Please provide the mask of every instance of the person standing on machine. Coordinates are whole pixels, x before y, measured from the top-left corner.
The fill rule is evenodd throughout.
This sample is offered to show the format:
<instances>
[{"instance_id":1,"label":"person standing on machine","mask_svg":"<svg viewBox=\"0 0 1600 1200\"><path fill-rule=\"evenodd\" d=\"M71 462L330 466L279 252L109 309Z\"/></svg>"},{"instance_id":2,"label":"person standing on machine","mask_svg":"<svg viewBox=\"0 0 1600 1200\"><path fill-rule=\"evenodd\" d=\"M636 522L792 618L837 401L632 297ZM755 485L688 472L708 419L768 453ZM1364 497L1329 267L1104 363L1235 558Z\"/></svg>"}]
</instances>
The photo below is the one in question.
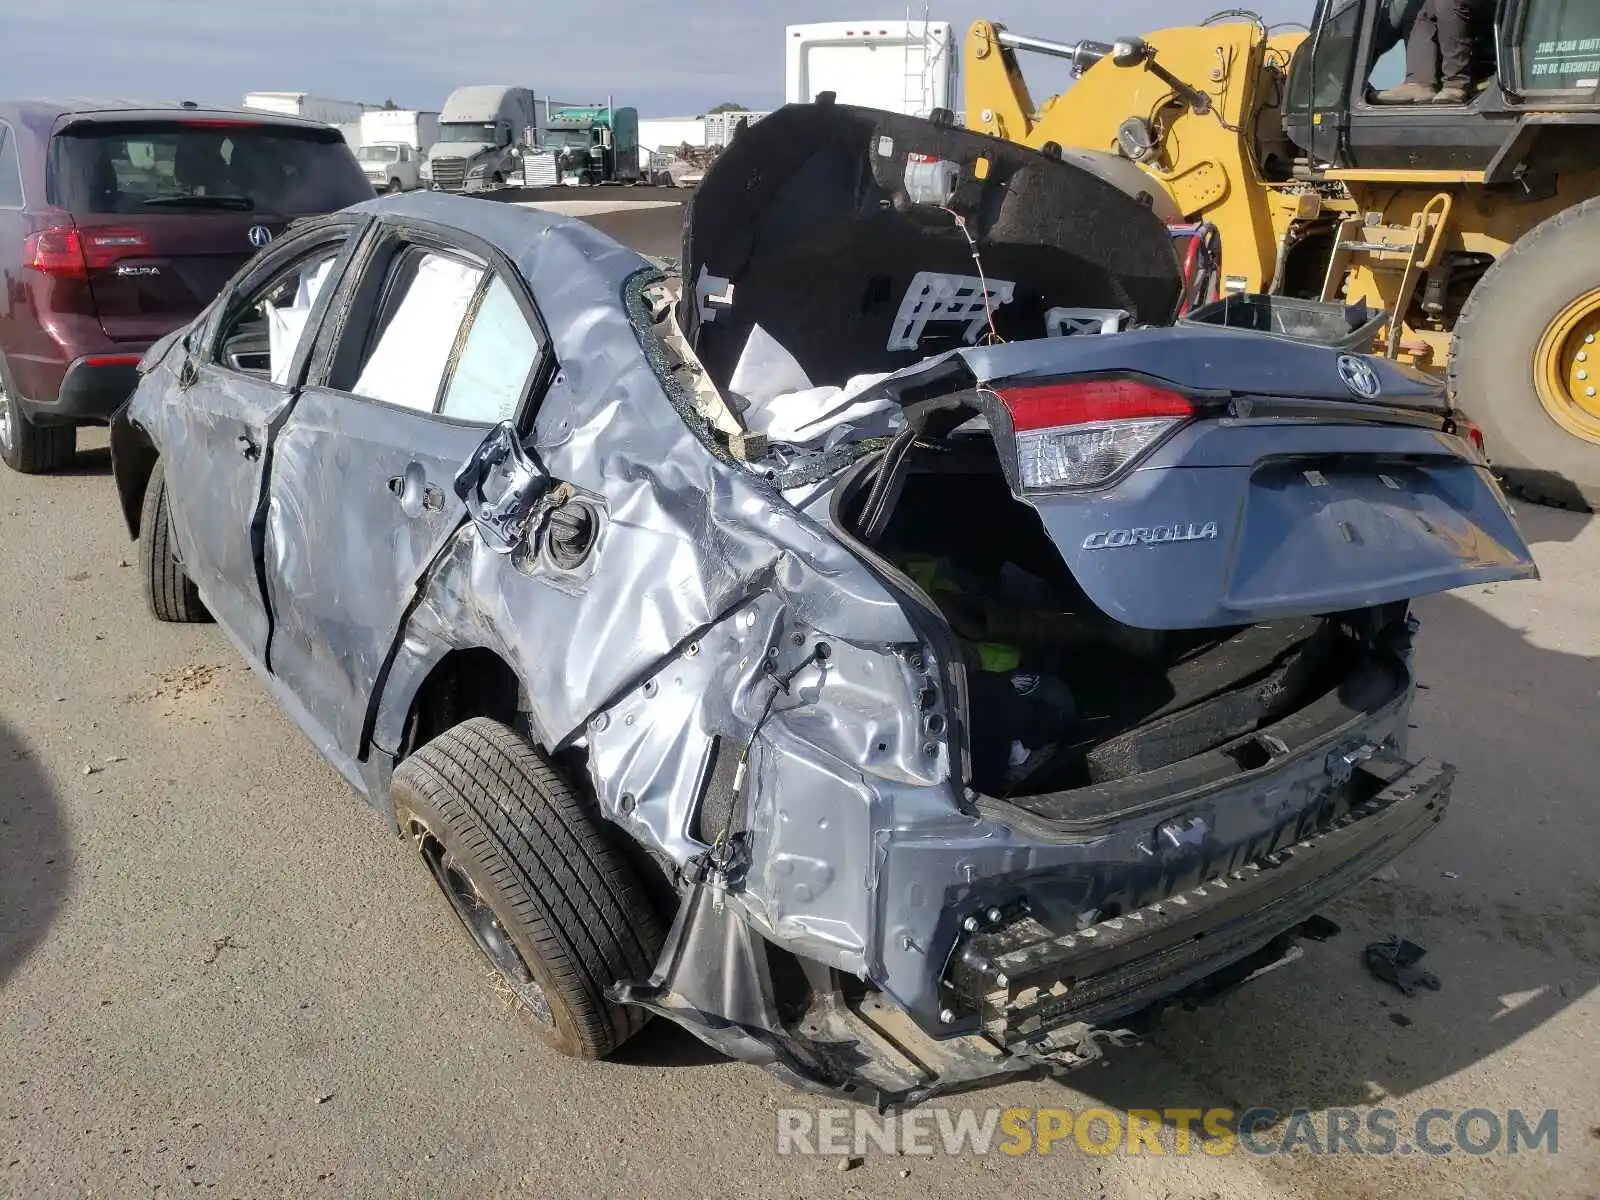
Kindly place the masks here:
<instances>
[{"instance_id":1,"label":"person standing on machine","mask_svg":"<svg viewBox=\"0 0 1600 1200\"><path fill-rule=\"evenodd\" d=\"M1478 83L1494 75L1493 27L1495 0L1424 0L1420 5L1402 0L1390 0L1389 20L1404 32L1407 46L1406 80L1400 86L1376 93L1376 101L1383 104L1428 103L1466 105Z\"/></svg>"}]
</instances>

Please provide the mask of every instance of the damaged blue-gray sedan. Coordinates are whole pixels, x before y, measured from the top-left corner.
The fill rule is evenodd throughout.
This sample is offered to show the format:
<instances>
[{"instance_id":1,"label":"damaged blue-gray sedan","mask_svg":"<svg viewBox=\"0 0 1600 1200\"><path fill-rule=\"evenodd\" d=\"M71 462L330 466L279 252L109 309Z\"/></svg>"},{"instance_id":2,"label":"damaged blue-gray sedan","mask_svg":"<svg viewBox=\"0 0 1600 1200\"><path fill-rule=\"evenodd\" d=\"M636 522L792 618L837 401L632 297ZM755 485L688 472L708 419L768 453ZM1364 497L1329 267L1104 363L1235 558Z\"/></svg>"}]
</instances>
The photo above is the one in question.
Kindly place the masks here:
<instances>
[{"instance_id":1,"label":"damaged blue-gray sedan","mask_svg":"<svg viewBox=\"0 0 1600 1200\"><path fill-rule=\"evenodd\" d=\"M1129 163L1029 150L930 122L826 104L786 108L741 134L690 204L680 266L650 262L576 220L481 201L421 194L380 200L293 228L259 256L191 326L153 349L112 433L116 480L157 618L216 621L320 750L408 842L547 1042L575 1056L606 1056L654 1014L801 1085L895 1105L1009 1073L1080 1066L1173 999L1205 999L1292 958L1317 911L1399 854L1445 814L1452 768L1407 756L1416 596L1536 574L1484 458L1433 382L1384 360L1275 336L1174 321L1185 283L1161 205Z\"/></svg>"}]
</instances>

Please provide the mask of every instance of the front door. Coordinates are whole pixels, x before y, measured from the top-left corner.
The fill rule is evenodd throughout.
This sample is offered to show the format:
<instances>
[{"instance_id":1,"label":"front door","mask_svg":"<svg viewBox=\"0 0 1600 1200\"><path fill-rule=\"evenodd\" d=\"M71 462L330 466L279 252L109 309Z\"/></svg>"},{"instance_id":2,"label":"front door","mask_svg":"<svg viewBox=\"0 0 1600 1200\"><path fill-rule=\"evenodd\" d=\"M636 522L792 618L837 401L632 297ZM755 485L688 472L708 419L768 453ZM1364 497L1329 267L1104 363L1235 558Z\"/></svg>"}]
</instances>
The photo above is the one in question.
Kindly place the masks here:
<instances>
[{"instance_id":1,"label":"front door","mask_svg":"<svg viewBox=\"0 0 1600 1200\"><path fill-rule=\"evenodd\" d=\"M257 567L258 519L270 431L291 403L310 348L300 331L316 323L352 254L361 222L353 219L333 220L284 243L259 263L219 305L214 319L193 335L179 367L185 385L148 417L163 448L166 485L174 501L169 507L184 566L212 614L251 659L262 659L268 624Z\"/></svg>"},{"instance_id":2,"label":"front door","mask_svg":"<svg viewBox=\"0 0 1600 1200\"><path fill-rule=\"evenodd\" d=\"M299 704L297 718L352 778L371 694L422 576L466 518L453 483L456 475L498 423L522 416L543 366L546 342L517 276L484 249L455 245L444 235L413 231L391 233L350 295L350 321L318 353L323 381L307 387L274 443L264 558L273 627L269 667Z\"/></svg>"}]
</instances>

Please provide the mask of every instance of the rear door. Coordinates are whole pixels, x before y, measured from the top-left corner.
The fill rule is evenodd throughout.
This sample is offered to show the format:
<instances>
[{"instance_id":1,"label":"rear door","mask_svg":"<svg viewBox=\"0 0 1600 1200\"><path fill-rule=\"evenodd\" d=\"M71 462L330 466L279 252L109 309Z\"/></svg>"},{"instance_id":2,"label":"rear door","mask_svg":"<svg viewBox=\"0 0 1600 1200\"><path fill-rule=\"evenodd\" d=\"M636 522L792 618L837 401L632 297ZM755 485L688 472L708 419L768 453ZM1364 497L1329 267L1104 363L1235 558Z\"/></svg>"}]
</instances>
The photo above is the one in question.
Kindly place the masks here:
<instances>
[{"instance_id":1,"label":"rear door","mask_svg":"<svg viewBox=\"0 0 1600 1200\"><path fill-rule=\"evenodd\" d=\"M497 423L524 418L546 365L548 341L514 269L488 248L410 226L389 233L348 298L345 320L324 328L321 381L305 389L273 444L264 550L266 588L272 616L269 667L299 703L297 718L352 778L372 690L421 577L466 517L453 480Z\"/></svg>"},{"instance_id":2,"label":"rear door","mask_svg":"<svg viewBox=\"0 0 1600 1200\"><path fill-rule=\"evenodd\" d=\"M257 565L263 485L270 433L292 403L310 350L304 330L315 325L351 258L365 222L361 217L336 217L277 246L241 280L197 337L166 397L149 418L164 459L172 518L186 569L212 614L252 659L263 660L267 638L267 617Z\"/></svg>"},{"instance_id":3,"label":"rear door","mask_svg":"<svg viewBox=\"0 0 1600 1200\"><path fill-rule=\"evenodd\" d=\"M1383 361L1256 334L1168 329L1098 338L1058 339L969 352L969 359L992 391L991 421L1015 491L1037 510L1049 535L1096 606L1125 624L1153 630L1221 627L1361 608L1467 586L1538 576L1508 504L1476 449L1451 429L1444 399L1425 378Z\"/></svg>"},{"instance_id":4,"label":"rear door","mask_svg":"<svg viewBox=\"0 0 1600 1200\"><path fill-rule=\"evenodd\" d=\"M370 197L370 190L338 132L253 119L197 116L133 119L109 117L73 120L56 132L51 141L48 170L52 202L70 213L79 230L93 298L103 331L112 340L145 345L198 314L253 254L270 243L297 217L332 212Z\"/></svg>"}]
</instances>

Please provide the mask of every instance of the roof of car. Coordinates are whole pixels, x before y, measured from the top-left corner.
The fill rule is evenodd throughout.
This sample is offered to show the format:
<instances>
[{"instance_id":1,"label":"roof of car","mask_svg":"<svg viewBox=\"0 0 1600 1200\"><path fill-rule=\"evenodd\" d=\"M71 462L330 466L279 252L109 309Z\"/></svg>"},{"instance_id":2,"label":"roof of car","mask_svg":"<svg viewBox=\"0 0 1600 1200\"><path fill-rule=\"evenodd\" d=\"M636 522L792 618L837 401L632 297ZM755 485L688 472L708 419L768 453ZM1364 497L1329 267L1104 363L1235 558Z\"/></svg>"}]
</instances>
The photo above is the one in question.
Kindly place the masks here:
<instances>
[{"instance_id":1,"label":"roof of car","mask_svg":"<svg viewBox=\"0 0 1600 1200\"><path fill-rule=\"evenodd\" d=\"M196 117L224 117L303 126L318 126L322 123L287 114L222 106L199 105L192 102L127 98L62 96L32 98L0 103L0 114L12 113L23 123L33 127L52 124L63 117L104 114L165 116L178 114Z\"/></svg>"}]
</instances>

